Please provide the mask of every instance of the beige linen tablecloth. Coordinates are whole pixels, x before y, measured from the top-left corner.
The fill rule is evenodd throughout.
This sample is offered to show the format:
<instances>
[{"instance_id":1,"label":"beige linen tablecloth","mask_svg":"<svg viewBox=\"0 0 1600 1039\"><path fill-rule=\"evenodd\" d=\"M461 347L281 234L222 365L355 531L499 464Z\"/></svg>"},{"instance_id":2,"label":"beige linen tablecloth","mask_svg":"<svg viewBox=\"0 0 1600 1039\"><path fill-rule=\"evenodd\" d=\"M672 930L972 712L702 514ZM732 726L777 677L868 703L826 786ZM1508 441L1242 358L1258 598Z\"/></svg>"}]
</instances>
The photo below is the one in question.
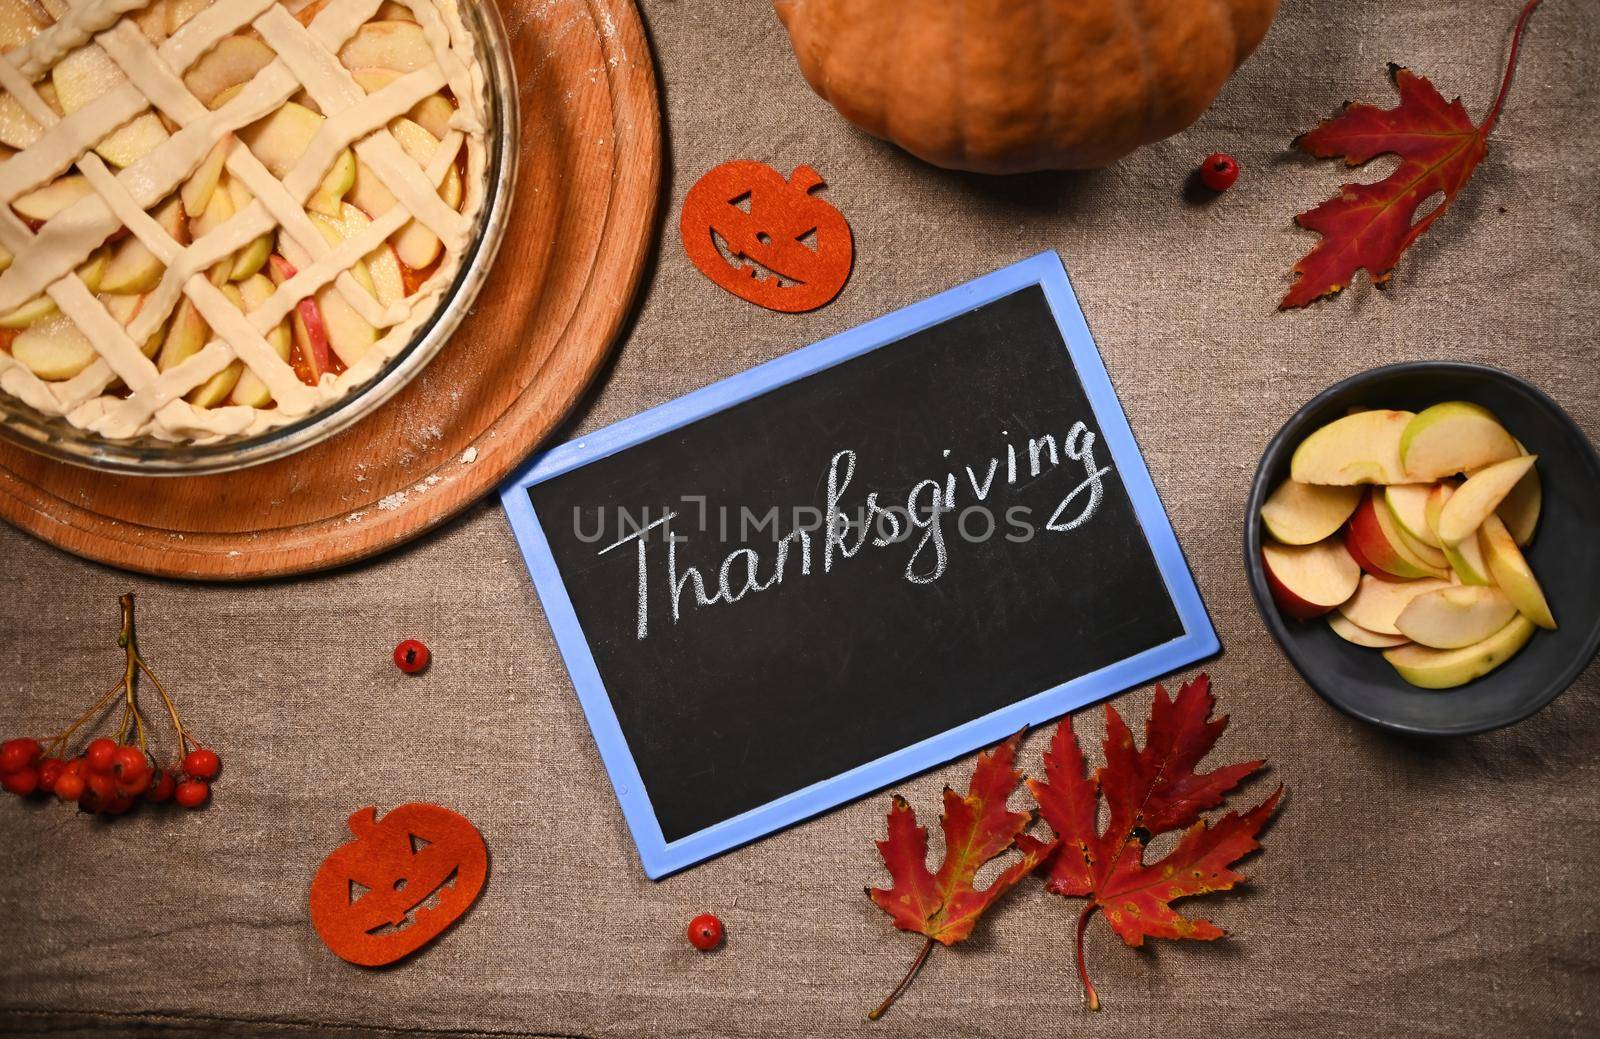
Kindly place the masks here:
<instances>
[{"instance_id":1,"label":"beige linen tablecloth","mask_svg":"<svg viewBox=\"0 0 1600 1039\"><path fill-rule=\"evenodd\" d=\"M1097 921L1087 951L1107 1009L1085 1014L1072 967L1073 907L1029 882L1010 895L963 948L937 951L903 1001L877 1025L862 1021L919 949L861 894L884 877L874 849L889 795L878 794L657 884L645 879L503 514L491 500L407 549L340 573L240 588L149 581L86 563L0 528L0 731L43 732L114 679L116 595L137 590L144 644L228 766L212 807L200 815L147 811L104 825L54 805L0 804L0 1034L163 1028L173 1034L677 1036L1594 1036L1600 1029L1600 680L1593 669L1546 711L1506 732L1433 744L1393 739L1333 712L1305 686L1268 637L1248 596L1239 550L1243 502L1259 451L1285 418L1329 382L1383 362L1437 357L1489 362L1537 381L1592 434L1600 430L1595 317L1600 304L1600 3L1549 0L1533 20L1517 81L1485 162L1455 208L1410 252L1386 294L1362 285L1308 313L1276 313L1290 264L1314 242L1290 218L1335 191L1343 169L1291 156L1288 141L1350 97L1389 104L1386 62L1409 64L1481 115L1497 83L1516 3L1289 0L1263 46L1195 128L1100 172L994 180L939 172L852 130L806 89L775 18L760 0L644 3L661 71L671 159L663 235L636 323L566 437L601 426L1047 247L1059 250L1228 652L1209 667L1233 725L1222 747L1231 758L1266 756L1290 795L1243 892L1188 904L1228 928L1229 940L1127 950ZM477 908L432 949L389 972L356 970L331 957L307 924L307 883L356 806L437 800L475 819L492 849L492 876ZM769 314L722 293L685 261L675 229L681 195L703 170L733 156L817 167L857 235L855 276L835 304L806 317ZM1182 183L1201 157L1222 148L1243 162L1240 184L1210 206L1186 203ZM965 784L965 760L898 786L931 819L942 783ZM730 940L712 956L691 950L682 930L703 909L722 915ZM437 659L425 677L403 678L387 659L395 640L416 634ZM1141 718L1150 694L1140 689L1119 702ZM1077 722L1097 740L1097 710Z\"/></svg>"}]
</instances>

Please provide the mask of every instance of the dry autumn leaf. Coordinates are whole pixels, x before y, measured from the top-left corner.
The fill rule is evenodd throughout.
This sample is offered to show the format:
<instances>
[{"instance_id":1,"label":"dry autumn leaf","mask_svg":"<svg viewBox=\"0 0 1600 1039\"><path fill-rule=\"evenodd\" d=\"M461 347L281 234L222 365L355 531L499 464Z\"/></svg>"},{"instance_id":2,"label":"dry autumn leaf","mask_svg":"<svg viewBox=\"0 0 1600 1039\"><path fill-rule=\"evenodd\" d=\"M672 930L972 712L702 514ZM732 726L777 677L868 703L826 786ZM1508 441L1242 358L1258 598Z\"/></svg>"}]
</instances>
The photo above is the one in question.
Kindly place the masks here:
<instances>
[{"instance_id":1,"label":"dry autumn leaf","mask_svg":"<svg viewBox=\"0 0 1600 1039\"><path fill-rule=\"evenodd\" d=\"M1184 918L1169 905L1175 900L1231 888L1245 878L1228 867L1259 847L1255 838L1278 804L1281 788L1248 813L1230 812L1209 826L1200 813L1220 805L1229 792L1261 766L1261 760L1228 765L1200 775L1195 769L1227 727L1227 718L1211 719L1214 702L1206 675L1182 686L1173 700L1158 683L1142 751L1116 709L1106 705L1105 765L1090 777L1069 717L1062 722L1045 757L1046 780L1027 782L1044 818L1060 837L1061 849L1051 863L1046 886L1055 894L1088 898L1077 921L1076 945L1077 965L1090 1010L1100 1006L1085 967L1083 938L1093 912L1100 910L1127 945L1138 947L1145 937L1216 939L1225 933L1208 920ZM1156 835L1184 829L1173 851L1155 863L1143 863L1145 848ZM1098 828L1099 797L1104 795L1109 815L1104 831Z\"/></svg>"},{"instance_id":2,"label":"dry autumn leaf","mask_svg":"<svg viewBox=\"0 0 1600 1039\"><path fill-rule=\"evenodd\" d=\"M1384 154L1397 154L1402 161L1389 177L1371 184L1345 184L1336 196L1296 218L1296 224L1323 236L1316 246L1292 268L1297 277L1280 303L1280 309L1301 308L1320 298L1336 295L1351 283L1358 269L1365 269L1377 287L1387 282L1404 251L1446 212L1487 152L1487 138L1504 106L1526 21L1541 0L1527 0L1517 21L1499 93L1481 125L1474 126L1459 98L1447 103L1428 79L1392 64L1389 71L1400 96L1400 104L1390 110L1359 102L1348 103L1342 112L1297 138L1294 145L1319 158L1341 157L1353 168ZM1419 219L1418 210L1428 200L1443 195L1438 205Z\"/></svg>"},{"instance_id":3,"label":"dry autumn leaf","mask_svg":"<svg viewBox=\"0 0 1600 1039\"><path fill-rule=\"evenodd\" d=\"M894 883L887 889L867 889L871 900L891 916L897 928L926 935L927 941L903 979L869 1018L875 1020L883 1014L910 982L937 942L948 946L968 938L979 918L998 898L1039 865L1056 847L1055 842L1043 843L1023 832L1035 821L1033 811L1011 812L1006 803L1022 776L1013 766L1021 732L979 756L967 793L961 796L946 786L941 824L945 840L945 855L937 874L927 870L927 828L917 824L915 813L906 801L895 795L888 817L888 838L876 843ZM973 880L980 867L1014 847L1022 854L983 890L974 889Z\"/></svg>"}]
</instances>

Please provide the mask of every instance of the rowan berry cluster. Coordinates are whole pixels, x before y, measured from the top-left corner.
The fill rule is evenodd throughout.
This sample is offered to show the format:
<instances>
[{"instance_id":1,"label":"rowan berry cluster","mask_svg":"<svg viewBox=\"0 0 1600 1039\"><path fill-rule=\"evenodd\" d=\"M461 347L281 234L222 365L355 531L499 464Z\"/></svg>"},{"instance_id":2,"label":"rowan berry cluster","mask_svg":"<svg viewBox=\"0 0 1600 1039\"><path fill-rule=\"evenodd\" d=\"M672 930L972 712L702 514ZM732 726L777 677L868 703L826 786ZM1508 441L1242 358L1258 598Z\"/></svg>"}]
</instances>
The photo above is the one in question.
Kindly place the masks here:
<instances>
[{"instance_id":1,"label":"rowan berry cluster","mask_svg":"<svg viewBox=\"0 0 1600 1039\"><path fill-rule=\"evenodd\" d=\"M0 788L22 797L51 794L88 812L109 816L124 815L140 802L171 803L193 810L208 802L211 785L221 771L220 755L200 745L183 723L177 707L139 651L134 631L134 596L121 596L122 620L119 644L126 652L126 666L117 684L67 727L45 743L31 737L12 739L0 744ZM139 701L138 685L141 675L155 688L173 728L173 764L162 765L151 748L150 729ZM97 726L113 717L118 703L122 714L114 736L90 737ZM82 740L88 740L75 757L68 752Z\"/></svg>"}]
</instances>

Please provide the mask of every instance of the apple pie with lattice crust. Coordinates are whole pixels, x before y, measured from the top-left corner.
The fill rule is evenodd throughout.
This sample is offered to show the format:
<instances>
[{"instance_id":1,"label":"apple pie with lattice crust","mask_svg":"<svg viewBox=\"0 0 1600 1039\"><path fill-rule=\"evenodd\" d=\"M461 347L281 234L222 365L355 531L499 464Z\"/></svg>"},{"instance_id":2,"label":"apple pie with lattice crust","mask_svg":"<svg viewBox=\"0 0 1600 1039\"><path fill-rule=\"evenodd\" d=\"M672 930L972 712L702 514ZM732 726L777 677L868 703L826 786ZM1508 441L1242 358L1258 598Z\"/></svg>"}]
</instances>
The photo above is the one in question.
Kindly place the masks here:
<instances>
[{"instance_id":1,"label":"apple pie with lattice crust","mask_svg":"<svg viewBox=\"0 0 1600 1039\"><path fill-rule=\"evenodd\" d=\"M472 37L454 0L0 0L0 347L0 391L102 437L203 441L250 435L306 417L371 381L444 303L460 264L478 234L485 189L485 88Z\"/></svg>"}]
</instances>

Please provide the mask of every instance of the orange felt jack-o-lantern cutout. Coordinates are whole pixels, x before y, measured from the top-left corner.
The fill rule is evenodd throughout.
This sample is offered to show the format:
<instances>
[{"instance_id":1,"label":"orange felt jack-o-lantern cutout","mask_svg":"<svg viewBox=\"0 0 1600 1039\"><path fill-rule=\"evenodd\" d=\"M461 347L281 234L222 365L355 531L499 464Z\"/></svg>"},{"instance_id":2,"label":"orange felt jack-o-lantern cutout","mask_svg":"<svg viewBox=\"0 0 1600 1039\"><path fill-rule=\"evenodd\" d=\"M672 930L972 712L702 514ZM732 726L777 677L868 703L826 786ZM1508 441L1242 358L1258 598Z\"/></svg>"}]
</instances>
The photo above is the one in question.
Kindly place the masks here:
<instances>
[{"instance_id":1,"label":"orange felt jack-o-lantern cutout","mask_svg":"<svg viewBox=\"0 0 1600 1039\"><path fill-rule=\"evenodd\" d=\"M462 815L432 804L415 803L397 807L379 821L375 807L360 808L348 820L356 839L335 849L320 866L310 889L311 918L318 933L331 950L345 960L364 966L379 966L395 962L436 938L471 906L482 889L487 873L487 849L477 829Z\"/></svg>"},{"instance_id":2,"label":"orange felt jack-o-lantern cutout","mask_svg":"<svg viewBox=\"0 0 1600 1039\"><path fill-rule=\"evenodd\" d=\"M810 166L798 165L788 180L768 165L748 160L734 160L708 171L690 190L682 208L681 235L688 256L705 275L727 291L766 308L791 314L815 309L834 299L848 280L853 260L853 240L848 222L830 203L811 194L825 182Z\"/></svg>"}]
</instances>

